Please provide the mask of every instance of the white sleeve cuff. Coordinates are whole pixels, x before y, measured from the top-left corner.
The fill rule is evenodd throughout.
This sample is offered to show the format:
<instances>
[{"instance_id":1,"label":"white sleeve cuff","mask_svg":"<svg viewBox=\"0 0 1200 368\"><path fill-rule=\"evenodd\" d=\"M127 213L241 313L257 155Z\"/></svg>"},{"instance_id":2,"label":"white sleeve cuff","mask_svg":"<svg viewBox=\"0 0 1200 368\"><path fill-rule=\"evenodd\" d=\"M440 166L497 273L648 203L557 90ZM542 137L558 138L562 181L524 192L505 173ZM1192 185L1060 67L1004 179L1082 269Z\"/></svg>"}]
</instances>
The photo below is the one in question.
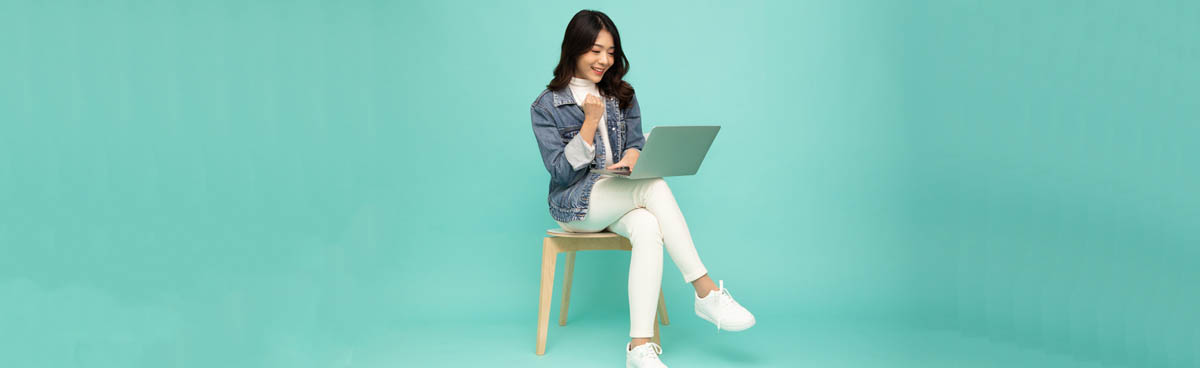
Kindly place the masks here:
<instances>
[{"instance_id":1,"label":"white sleeve cuff","mask_svg":"<svg viewBox=\"0 0 1200 368\"><path fill-rule=\"evenodd\" d=\"M579 135L575 135L566 146L564 150L565 157L574 170L579 170L590 164L595 156L595 147L582 140Z\"/></svg>"}]
</instances>

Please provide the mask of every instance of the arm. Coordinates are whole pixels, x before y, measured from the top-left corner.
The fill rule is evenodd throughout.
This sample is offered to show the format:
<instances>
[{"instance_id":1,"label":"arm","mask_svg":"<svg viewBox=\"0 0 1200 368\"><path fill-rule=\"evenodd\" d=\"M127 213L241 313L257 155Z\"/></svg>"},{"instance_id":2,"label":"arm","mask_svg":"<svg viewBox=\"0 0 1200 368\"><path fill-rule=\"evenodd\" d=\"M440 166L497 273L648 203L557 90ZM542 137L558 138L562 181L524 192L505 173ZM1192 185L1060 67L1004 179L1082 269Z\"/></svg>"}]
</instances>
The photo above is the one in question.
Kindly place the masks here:
<instances>
[{"instance_id":1,"label":"arm","mask_svg":"<svg viewBox=\"0 0 1200 368\"><path fill-rule=\"evenodd\" d=\"M556 126L549 112L538 106L531 106L531 119L533 129L545 167L551 175L551 180L556 184L565 186L575 181L578 175L586 174L586 170L578 170L569 162L565 153L568 144L564 144ZM578 139L582 131L571 142L579 141L578 146L582 146L583 141Z\"/></svg>"},{"instance_id":2,"label":"arm","mask_svg":"<svg viewBox=\"0 0 1200 368\"><path fill-rule=\"evenodd\" d=\"M599 121L603 113L604 102L594 95L589 95L585 100L584 108L585 112L585 118L580 130L567 145L566 152L566 157L575 170L579 170L591 162L595 156L595 148L593 144Z\"/></svg>"},{"instance_id":3,"label":"arm","mask_svg":"<svg viewBox=\"0 0 1200 368\"><path fill-rule=\"evenodd\" d=\"M566 157L568 161L575 170L579 170L591 163L595 156L595 148L593 144L598 125L602 115L604 106L603 101L598 97L594 95L589 95L585 100L584 108L585 112L585 118L580 130L571 140L567 145L565 152Z\"/></svg>"},{"instance_id":4,"label":"arm","mask_svg":"<svg viewBox=\"0 0 1200 368\"><path fill-rule=\"evenodd\" d=\"M641 125L641 117L639 104L635 95L625 113L626 129L625 135L626 137L626 143L625 147L628 149L636 149L639 153L644 146L645 141Z\"/></svg>"},{"instance_id":5,"label":"arm","mask_svg":"<svg viewBox=\"0 0 1200 368\"><path fill-rule=\"evenodd\" d=\"M642 133L640 110L635 96L625 111L624 109L625 127L625 150L622 157L618 162L611 165L605 168L612 170L622 167L632 169L635 167L640 156L640 151L644 145L645 139Z\"/></svg>"},{"instance_id":6,"label":"arm","mask_svg":"<svg viewBox=\"0 0 1200 368\"><path fill-rule=\"evenodd\" d=\"M600 118L603 116L605 105L602 99L595 95L589 94L585 99L583 107L585 114L585 118L577 137L581 137L584 142L594 142L594 138Z\"/></svg>"},{"instance_id":7,"label":"arm","mask_svg":"<svg viewBox=\"0 0 1200 368\"><path fill-rule=\"evenodd\" d=\"M591 163L595 155L595 147L584 140L582 131L575 135L566 145L564 152L566 158L574 170L579 170Z\"/></svg>"}]
</instances>

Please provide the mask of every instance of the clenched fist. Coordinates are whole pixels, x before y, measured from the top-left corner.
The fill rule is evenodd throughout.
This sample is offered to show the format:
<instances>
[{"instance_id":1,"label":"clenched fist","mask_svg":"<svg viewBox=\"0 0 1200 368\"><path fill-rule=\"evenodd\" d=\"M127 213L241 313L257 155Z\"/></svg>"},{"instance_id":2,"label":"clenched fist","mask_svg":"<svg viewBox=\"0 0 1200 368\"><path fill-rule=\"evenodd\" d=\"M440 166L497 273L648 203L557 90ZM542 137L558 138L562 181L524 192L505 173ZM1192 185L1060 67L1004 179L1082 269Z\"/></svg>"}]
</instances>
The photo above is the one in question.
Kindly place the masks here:
<instances>
[{"instance_id":1,"label":"clenched fist","mask_svg":"<svg viewBox=\"0 0 1200 368\"><path fill-rule=\"evenodd\" d=\"M585 122L598 122L604 112L605 104L603 100L598 96L592 94L588 94L583 105L583 109L585 113Z\"/></svg>"}]
</instances>

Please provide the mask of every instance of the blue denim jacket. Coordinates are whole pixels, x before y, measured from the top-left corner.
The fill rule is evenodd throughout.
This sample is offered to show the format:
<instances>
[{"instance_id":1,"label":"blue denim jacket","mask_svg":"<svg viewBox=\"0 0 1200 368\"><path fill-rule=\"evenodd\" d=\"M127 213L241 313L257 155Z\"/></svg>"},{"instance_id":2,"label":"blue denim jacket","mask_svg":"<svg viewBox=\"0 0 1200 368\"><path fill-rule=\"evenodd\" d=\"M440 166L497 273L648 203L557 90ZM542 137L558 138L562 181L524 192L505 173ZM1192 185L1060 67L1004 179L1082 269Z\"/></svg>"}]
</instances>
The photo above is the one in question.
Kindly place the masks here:
<instances>
[{"instance_id":1,"label":"blue denim jacket","mask_svg":"<svg viewBox=\"0 0 1200 368\"><path fill-rule=\"evenodd\" d=\"M544 164L550 175L548 202L550 213L555 220L565 222L583 219L587 214L591 189L600 175L589 171L594 168L604 168L612 163L607 163L601 134L595 134L592 144L596 152L591 164L575 171L564 155L564 148L579 132L584 120L585 114L572 95L568 87L556 91L544 90L530 106L532 126ZM608 95L605 99L609 144L613 150L613 160L620 161L625 150L632 148L641 150L644 144L639 106L635 96L626 109L620 109L618 100Z\"/></svg>"}]
</instances>

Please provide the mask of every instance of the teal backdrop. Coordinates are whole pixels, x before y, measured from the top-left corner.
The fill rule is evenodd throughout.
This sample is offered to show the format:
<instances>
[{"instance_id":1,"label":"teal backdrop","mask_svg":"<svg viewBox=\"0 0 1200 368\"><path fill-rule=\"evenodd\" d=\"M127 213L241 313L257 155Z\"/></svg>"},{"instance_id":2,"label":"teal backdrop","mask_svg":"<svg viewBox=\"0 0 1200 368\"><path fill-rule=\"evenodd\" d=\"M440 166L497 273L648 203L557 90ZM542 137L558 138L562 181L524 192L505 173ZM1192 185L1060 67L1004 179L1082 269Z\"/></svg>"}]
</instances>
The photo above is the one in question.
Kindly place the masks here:
<instances>
[{"instance_id":1,"label":"teal backdrop","mask_svg":"<svg viewBox=\"0 0 1200 368\"><path fill-rule=\"evenodd\" d=\"M581 8L604 10L618 24L645 125L720 124L722 128L698 176L668 178L707 266L758 318L758 327L737 334L721 331L692 315L691 290L668 259L662 280L672 323L662 329L665 362L674 366L847 367L1200 366L1200 234L1200 172L1196 163L1200 133L1200 5L1191 1L729 1L478 2L448 1L0 1L0 367L218 367L619 366L628 332L627 252L579 253L569 325L551 325L547 355L534 356L541 237L554 225L546 209L547 175L531 131L528 106L549 81L566 23Z\"/></svg>"}]
</instances>

